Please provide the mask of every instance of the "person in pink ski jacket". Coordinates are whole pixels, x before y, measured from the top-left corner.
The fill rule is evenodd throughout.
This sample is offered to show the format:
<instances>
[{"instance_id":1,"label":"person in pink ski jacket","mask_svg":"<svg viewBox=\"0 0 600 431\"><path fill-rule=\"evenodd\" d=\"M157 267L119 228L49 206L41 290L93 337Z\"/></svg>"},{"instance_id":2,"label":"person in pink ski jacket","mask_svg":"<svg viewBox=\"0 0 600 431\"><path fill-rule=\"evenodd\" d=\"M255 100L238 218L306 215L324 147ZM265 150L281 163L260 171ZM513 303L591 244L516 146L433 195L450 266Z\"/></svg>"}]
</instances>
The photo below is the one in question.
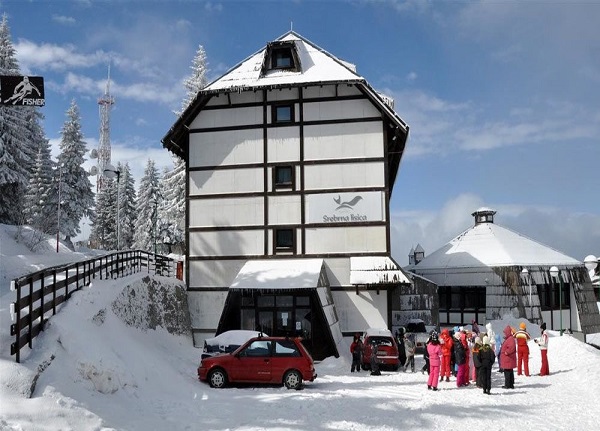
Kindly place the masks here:
<instances>
[{"instance_id":1,"label":"person in pink ski jacket","mask_svg":"<svg viewBox=\"0 0 600 431\"><path fill-rule=\"evenodd\" d=\"M432 390L437 391L438 381L440 370L442 355L442 351L437 332L433 331L430 337L430 341L426 346L429 357L429 368L428 389Z\"/></svg>"},{"instance_id":2,"label":"person in pink ski jacket","mask_svg":"<svg viewBox=\"0 0 600 431\"><path fill-rule=\"evenodd\" d=\"M514 369L517 365L517 360L516 343L510 326L506 326L503 332L504 337L504 341L502 344L500 352L500 367L504 370L505 384L501 387L504 389L514 389Z\"/></svg>"}]
</instances>

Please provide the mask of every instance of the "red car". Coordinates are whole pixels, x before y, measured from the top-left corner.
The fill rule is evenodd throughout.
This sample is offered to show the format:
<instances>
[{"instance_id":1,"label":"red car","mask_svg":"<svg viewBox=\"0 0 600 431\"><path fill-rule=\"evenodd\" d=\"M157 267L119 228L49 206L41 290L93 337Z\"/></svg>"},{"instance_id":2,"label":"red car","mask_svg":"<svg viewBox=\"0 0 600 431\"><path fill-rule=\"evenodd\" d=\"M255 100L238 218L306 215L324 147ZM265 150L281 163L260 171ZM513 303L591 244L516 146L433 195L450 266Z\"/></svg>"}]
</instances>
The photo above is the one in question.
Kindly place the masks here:
<instances>
[{"instance_id":1,"label":"red car","mask_svg":"<svg viewBox=\"0 0 600 431\"><path fill-rule=\"evenodd\" d=\"M380 369L389 369L396 372L400 366L398 345L390 330L385 329L369 328L364 335L363 346L362 367L365 371L371 369L371 359L373 347L377 345L377 361Z\"/></svg>"},{"instance_id":2,"label":"red car","mask_svg":"<svg viewBox=\"0 0 600 431\"><path fill-rule=\"evenodd\" d=\"M221 388L230 383L254 383L283 384L289 389L300 389L304 381L313 381L317 376L312 358L301 342L300 338L270 337L259 337L252 338L233 352L212 357L202 359L198 371L199 380L206 381L214 388Z\"/></svg>"}]
</instances>

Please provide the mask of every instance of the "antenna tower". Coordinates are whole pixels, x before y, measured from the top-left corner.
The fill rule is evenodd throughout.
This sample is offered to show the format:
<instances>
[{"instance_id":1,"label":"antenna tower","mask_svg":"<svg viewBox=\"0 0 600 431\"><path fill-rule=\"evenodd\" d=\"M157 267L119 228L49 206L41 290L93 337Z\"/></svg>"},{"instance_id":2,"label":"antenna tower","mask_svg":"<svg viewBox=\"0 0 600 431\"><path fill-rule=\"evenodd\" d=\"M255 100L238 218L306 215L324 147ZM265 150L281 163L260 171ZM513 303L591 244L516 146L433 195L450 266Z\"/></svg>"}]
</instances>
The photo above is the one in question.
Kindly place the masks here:
<instances>
[{"instance_id":1,"label":"antenna tower","mask_svg":"<svg viewBox=\"0 0 600 431\"><path fill-rule=\"evenodd\" d=\"M111 164L110 122L110 111L114 103L114 99L110 94L110 63L108 69L108 77L104 95L98 99L100 119L100 131L98 153L97 191L100 191L104 186L107 180L103 174L106 167Z\"/></svg>"}]
</instances>

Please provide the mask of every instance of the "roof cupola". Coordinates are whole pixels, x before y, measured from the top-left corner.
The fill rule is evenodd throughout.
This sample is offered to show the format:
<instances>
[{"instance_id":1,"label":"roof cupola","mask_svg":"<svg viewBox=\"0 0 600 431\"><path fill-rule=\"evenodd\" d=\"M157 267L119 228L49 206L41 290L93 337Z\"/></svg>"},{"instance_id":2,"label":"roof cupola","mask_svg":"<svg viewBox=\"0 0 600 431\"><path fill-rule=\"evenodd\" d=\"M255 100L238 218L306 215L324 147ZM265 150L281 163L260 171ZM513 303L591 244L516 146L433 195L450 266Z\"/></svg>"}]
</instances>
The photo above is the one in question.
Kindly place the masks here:
<instances>
[{"instance_id":1,"label":"roof cupola","mask_svg":"<svg viewBox=\"0 0 600 431\"><path fill-rule=\"evenodd\" d=\"M496 213L496 211L486 207L481 207L471 214L471 215L475 217L475 225L483 223L494 223L494 216Z\"/></svg>"}]
</instances>

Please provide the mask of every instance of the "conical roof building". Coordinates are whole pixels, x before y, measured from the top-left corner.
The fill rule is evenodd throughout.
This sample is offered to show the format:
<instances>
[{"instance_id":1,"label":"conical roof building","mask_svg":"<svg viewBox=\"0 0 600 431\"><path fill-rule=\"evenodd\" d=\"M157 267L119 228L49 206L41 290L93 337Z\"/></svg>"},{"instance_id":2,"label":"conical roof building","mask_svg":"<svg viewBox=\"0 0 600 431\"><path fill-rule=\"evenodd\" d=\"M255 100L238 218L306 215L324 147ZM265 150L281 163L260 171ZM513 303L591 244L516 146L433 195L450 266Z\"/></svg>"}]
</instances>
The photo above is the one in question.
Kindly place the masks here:
<instances>
[{"instance_id":1,"label":"conical roof building","mask_svg":"<svg viewBox=\"0 0 600 431\"><path fill-rule=\"evenodd\" d=\"M545 321L551 329L570 329L587 333L600 332L600 320L597 307L583 263L556 250L518 233L494 223L495 210L488 208L481 208L472 213L476 223L412 267L412 271L438 284L440 299L440 323L450 325L468 324L475 320L480 323L501 318L510 313L515 317L523 317L538 323ZM549 270L555 266L560 274L554 278Z\"/></svg>"}]
</instances>

